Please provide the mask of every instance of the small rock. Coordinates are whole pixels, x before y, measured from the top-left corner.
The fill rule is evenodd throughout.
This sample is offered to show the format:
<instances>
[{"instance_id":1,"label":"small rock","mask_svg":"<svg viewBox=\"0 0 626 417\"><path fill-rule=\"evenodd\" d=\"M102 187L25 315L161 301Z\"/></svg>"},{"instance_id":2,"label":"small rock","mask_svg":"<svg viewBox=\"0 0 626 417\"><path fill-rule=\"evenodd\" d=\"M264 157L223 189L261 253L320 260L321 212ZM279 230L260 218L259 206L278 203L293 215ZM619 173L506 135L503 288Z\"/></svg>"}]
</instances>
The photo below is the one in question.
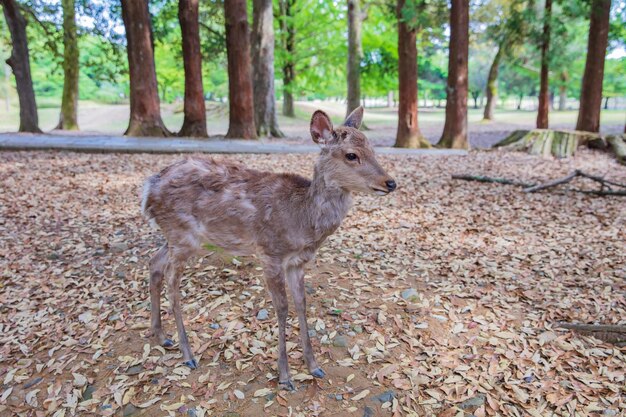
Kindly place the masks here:
<instances>
[{"instance_id":1,"label":"small rock","mask_svg":"<svg viewBox=\"0 0 626 417\"><path fill-rule=\"evenodd\" d=\"M98 408L102 411L110 410L112 407L112 405L110 404L106 404L101 406Z\"/></svg>"},{"instance_id":2,"label":"small rock","mask_svg":"<svg viewBox=\"0 0 626 417\"><path fill-rule=\"evenodd\" d=\"M136 375L144 371L144 369L142 365L136 365L129 368L126 373L128 375Z\"/></svg>"},{"instance_id":3,"label":"small rock","mask_svg":"<svg viewBox=\"0 0 626 417\"><path fill-rule=\"evenodd\" d=\"M257 316L256 316L258 320L267 320L269 317L269 313L267 309L262 309L258 311Z\"/></svg>"},{"instance_id":4,"label":"small rock","mask_svg":"<svg viewBox=\"0 0 626 417\"><path fill-rule=\"evenodd\" d=\"M388 390L374 397L373 396L373 400L378 401L381 403L390 402L392 402L396 395L394 390Z\"/></svg>"},{"instance_id":5,"label":"small rock","mask_svg":"<svg viewBox=\"0 0 626 417\"><path fill-rule=\"evenodd\" d=\"M111 250L114 252L118 253L126 251L128 248L128 244L124 242L115 242L110 245Z\"/></svg>"},{"instance_id":6,"label":"small rock","mask_svg":"<svg viewBox=\"0 0 626 417\"><path fill-rule=\"evenodd\" d=\"M401 297L406 300L413 301L417 300L418 296L418 292L413 288L408 288L410 289L403 290L401 294Z\"/></svg>"},{"instance_id":7,"label":"small rock","mask_svg":"<svg viewBox=\"0 0 626 417\"><path fill-rule=\"evenodd\" d=\"M59 259L59 255L57 253L51 252L53 253L50 253L47 257L48 260L55 260Z\"/></svg>"},{"instance_id":8,"label":"small rock","mask_svg":"<svg viewBox=\"0 0 626 417\"><path fill-rule=\"evenodd\" d=\"M264 397L266 400L267 401L271 401L275 399L276 395L276 393L272 393L274 392L268 394Z\"/></svg>"},{"instance_id":9,"label":"small rock","mask_svg":"<svg viewBox=\"0 0 626 417\"><path fill-rule=\"evenodd\" d=\"M128 403L124 408L122 413L123 415L123 417L128 417L133 415L140 410L130 403Z\"/></svg>"},{"instance_id":10,"label":"small rock","mask_svg":"<svg viewBox=\"0 0 626 417\"><path fill-rule=\"evenodd\" d=\"M37 377L28 382L24 385L24 389L26 389L30 388L34 386L43 380L43 378L41 377Z\"/></svg>"},{"instance_id":11,"label":"small rock","mask_svg":"<svg viewBox=\"0 0 626 417\"><path fill-rule=\"evenodd\" d=\"M461 403L458 407L464 410L471 408L477 408L485 404L485 396L481 394L478 395L465 401Z\"/></svg>"},{"instance_id":12,"label":"small rock","mask_svg":"<svg viewBox=\"0 0 626 417\"><path fill-rule=\"evenodd\" d=\"M614 417L618 415L618 411L616 410L607 409L603 411L603 415L606 416L610 417Z\"/></svg>"},{"instance_id":13,"label":"small rock","mask_svg":"<svg viewBox=\"0 0 626 417\"><path fill-rule=\"evenodd\" d=\"M364 408L364 412L363 417L374 417L374 411L371 407L367 406Z\"/></svg>"},{"instance_id":14,"label":"small rock","mask_svg":"<svg viewBox=\"0 0 626 417\"><path fill-rule=\"evenodd\" d=\"M343 323L345 324L342 324L342 327L345 329L349 329L350 327L351 326L347 323Z\"/></svg>"},{"instance_id":15,"label":"small rock","mask_svg":"<svg viewBox=\"0 0 626 417\"><path fill-rule=\"evenodd\" d=\"M91 400L93 397L93 392L97 391L96 390L95 386L90 384L89 383L86 387L81 399L83 401Z\"/></svg>"},{"instance_id":16,"label":"small rock","mask_svg":"<svg viewBox=\"0 0 626 417\"><path fill-rule=\"evenodd\" d=\"M332 342L333 346L338 347L347 347L348 345L348 341L346 337L344 336L339 335L334 338Z\"/></svg>"},{"instance_id":17,"label":"small rock","mask_svg":"<svg viewBox=\"0 0 626 417\"><path fill-rule=\"evenodd\" d=\"M190 417L197 417L197 413L195 409L196 408L191 408L187 410L187 415Z\"/></svg>"},{"instance_id":18,"label":"small rock","mask_svg":"<svg viewBox=\"0 0 626 417\"><path fill-rule=\"evenodd\" d=\"M94 256L101 256L105 254L105 250L101 248L97 249L96 249L94 253Z\"/></svg>"},{"instance_id":19,"label":"small rock","mask_svg":"<svg viewBox=\"0 0 626 417\"><path fill-rule=\"evenodd\" d=\"M354 332L358 333L360 333L358 334L363 333L363 327L360 325L355 325L353 328Z\"/></svg>"},{"instance_id":20,"label":"small rock","mask_svg":"<svg viewBox=\"0 0 626 417\"><path fill-rule=\"evenodd\" d=\"M316 330L312 329L309 329L308 332L309 337L312 338L317 336L317 334Z\"/></svg>"},{"instance_id":21,"label":"small rock","mask_svg":"<svg viewBox=\"0 0 626 417\"><path fill-rule=\"evenodd\" d=\"M111 322L117 321L120 320L120 315L119 313L115 313L110 316L109 316L107 320Z\"/></svg>"},{"instance_id":22,"label":"small rock","mask_svg":"<svg viewBox=\"0 0 626 417\"><path fill-rule=\"evenodd\" d=\"M315 289L308 283L305 283L305 290L307 294L311 295L315 293Z\"/></svg>"},{"instance_id":23,"label":"small rock","mask_svg":"<svg viewBox=\"0 0 626 417\"><path fill-rule=\"evenodd\" d=\"M208 326L212 329L216 330L220 328L220 325L216 323L212 323Z\"/></svg>"},{"instance_id":24,"label":"small rock","mask_svg":"<svg viewBox=\"0 0 626 417\"><path fill-rule=\"evenodd\" d=\"M126 278L126 274L124 272L120 271L119 271L117 272L116 273L116 278L121 279L122 279Z\"/></svg>"},{"instance_id":25,"label":"small rock","mask_svg":"<svg viewBox=\"0 0 626 417\"><path fill-rule=\"evenodd\" d=\"M343 399L343 395L341 394L337 394L336 393L335 398L338 401L342 401Z\"/></svg>"},{"instance_id":26,"label":"small rock","mask_svg":"<svg viewBox=\"0 0 626 417\"><path fill-rule=\"evenodd\" d=\"M347 335L351 337L355 337L356 335L357 334L353 331L349 331L348 333L347 331Z\"/></svg>"}]
</instances>

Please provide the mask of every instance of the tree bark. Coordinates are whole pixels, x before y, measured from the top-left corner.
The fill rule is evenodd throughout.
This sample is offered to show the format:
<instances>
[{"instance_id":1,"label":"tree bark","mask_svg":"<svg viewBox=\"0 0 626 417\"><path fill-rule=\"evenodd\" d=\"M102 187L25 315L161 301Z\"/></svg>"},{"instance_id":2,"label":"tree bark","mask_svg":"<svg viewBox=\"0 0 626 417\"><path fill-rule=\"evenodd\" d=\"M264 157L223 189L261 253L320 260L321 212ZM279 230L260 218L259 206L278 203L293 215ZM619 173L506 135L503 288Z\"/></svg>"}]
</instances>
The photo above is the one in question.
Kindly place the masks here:
<instances>
[{"instance_id":1,"label":"tree bark","mask_svg":"<svg viewBox=\"0 0 626 417\"><path fill-rule=\"evenodd\" d=\"M550 24L552 4L552 0L545 0L543 34L542 38L541 53L540 89L538 111L536 123L536 128L541 129L547 129L549 125L549 107L550 103L549 94L549 60Z\"/></svg>"},{"instance_id":2,"label":"tree bark","mask_svg":"<svg viewBox=\"0 0 626 417\"><path fill-rule=\"evenodd\" d=\"M148 0L121 0L123 21L126 30L127 46L130 80L130 122L125 134L131 136L170 136L171 134L164 125L160 115L160 106L155 67L150 15L148 8Z\"/></svg>"},{"instance_id":3,"label":"tree bark","mask_svg":"<svg viewBox=\"0 0 626 417\"><path fill-rule=\"evenodd\" d=\"M396 139L394 146L402 148L415 148L430 147L430 145L422 135L418 123L417 60L416 29L410 27L405 21L403 12L406 0L398 0L397 4L398 34L398 62L399 94L398 125Z\"/></svg>"},{"instance_id":4,"label":"tree bark","mask_svg":"<svg viewBox=\"0 0 626 417\"><path fill-rule=\"evenodd\" d=\"M274 80L274 48L275 40L273 24L273 9L271 0L253 0L252 50L253 88L256 132L258 136L284 137L278 126L276 111Z\"/></svg>"},{"instance_id":5,"label":"tree bark","mask_svg":"<svg viewBox=\"0 0 626 417\"><path fill-rule=\"evenodd\" d=\"M360 63L363 56L362 45L362 38L361 34L362 24L365 16L361 9L360 0L348 0L348 49L347 72L347 105L346 118L355 109L359 107L361 99L360 76Z\"/></svg>"},{"instance_id":6,"label":"tree bark","mask_svg":"<svg viewBox=\"0 0 626 417\"><path fill-rule=\"evenodd\" d=\"M468 76L469 0L452 0L450 16L450 26L451 30L450 39L448 71L446 113L444 128L442 136L438 144L441 147L459 149L469 149L467 133L467 108Z\"/></svg>"},{"instance_id":7,"label":"tree bark","mask_svg":"<svg viewBox=\"0 0 626 417\"><path fill-rule=\"evenodd\" d=\"M589 33L587 55L585 69L582 82L580 105L576 130L595 132L599 132L600 126L600 112L602 96L602 90L605 56L608 43L609 20L611 0L593 0L591 6L590 26Z\"/></svg>"},{"instance_id":8,"label":"tree bark","mask_svg":"<svg viewBox=\"0 0 626 417\"><path fill-rule=\"evenodd\" d=\"M60 118L56 129L71 130L78 130L77 112L79 92L79 54L76 23L75 16L75 0L62 0L63 18L63 32L64 54L63 64L64 76L64 80Z\"/></svg>"},{"instance_id":9,"label":"tree bark","mask_svg":"<svg viewBox=\"0 0 626 417\"><path fill-rule=\"evenodd\" d=\"M295 36L294 13L293 8L296 0L279 0L279 4L281 15L281 29L283 40L283 48L286 52L282 70L283 72L283 115L290 117L295 117L294 101L293 96L293 92L296 74L294 58L295 50Z\"/></svg>"},{"instance_id":10,"label":"tree bark","mask_svg":"<svg viewBox=\"0 0 626 417\"><path fill-rule=\"evenodd\" d=\"M492 62L488 75L486 93L487 101L484 110L483 120L494 120L494 112L497 100L497 81L501 59L503 52L504 46L502 43L498 48L497 52Z\"/></svg>"},{"instance_id":11,"label":"tree bark","mask_svg":"<svg viewBox=\"0 0 626 417\"><path fill-rule=\"evenodd\" d=\"M12 43L12 49L11 56L5 61L11 68L16 80L17 89L20 107L20 119L19 132L42 133L38 126L38 115L30 68L28 44L26 30L26 22L19 10L19 6L15 0L0 0L3 10L6 22L10 32Z\"/></svg>"},{"instance_id":12,"label":"tree bark","mask_svg":"<svg viewBox=\"0 0 626 417\"><path fill-rule=\"evenodd\" d=\"M226 138L253 139L257 138L254 120L254 109L250 49L250 41L246 0L224 0L227 54L229 82L229 127Z\"/></svg>"},{"instance_id":13,"label":"tree bark","mask_svg":"<svg viewBox=\"0 0 626 417\"><path fill-rule=\"evenodd\" d=\"M199 0L179 0L178 19L181 27L183 60L185 76L184 111L184 121L178 136L208 137L206 121L206 111L202 79L202 68L199 29Z\"/></svg>"}]
</instances>

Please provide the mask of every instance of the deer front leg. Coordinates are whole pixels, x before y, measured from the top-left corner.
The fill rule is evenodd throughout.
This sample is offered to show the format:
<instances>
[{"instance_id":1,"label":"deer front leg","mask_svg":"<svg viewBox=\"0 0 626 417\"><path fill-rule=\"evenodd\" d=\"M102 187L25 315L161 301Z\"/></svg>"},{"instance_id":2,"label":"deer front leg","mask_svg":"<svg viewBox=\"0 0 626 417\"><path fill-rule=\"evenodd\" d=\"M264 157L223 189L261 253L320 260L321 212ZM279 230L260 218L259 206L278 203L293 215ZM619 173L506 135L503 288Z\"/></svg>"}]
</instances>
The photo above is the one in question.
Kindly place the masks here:
<instances>
[{"instance_id":1,"label":"deer front leg","mask_svg":"<svg viewBox=\"0 0 626 417\"><path fill-rule=\"evenodd\" d=\"M273 304L277 315L279 331L278 358L279 384L283 385L287 390L292 391L296 389L289 377L289 369L286 346L286 325L288 313L288 303L285 286L285 278L283 273L277 268L266 268L266 281L268 289L271 295Z\"/></svg>"},{"instance_id":2,"label":"deer front leg","mask_svg":"<svg viewBox=\"0 0 626 417\"><path fill-rule=\"evenodd\" d=\"M314 355L308 331L308 327L306 315L306 298L304 284L304 272L302 266L289 268L287 271L288 284L290 288L299 320L300 334L301 342L306 363L312 376L319 378L325 378L325 373L318 365Z\"/></svg>"},{"instance_id":3,"label":"deer front leg","mask_svg":"<svg viewBox=\"0 0 626 417\"><path fill-rule=\"evenodd\" d=\"M167 274L166 275L168 287L168 296L175 319L177 327L179 340L179 344L183 357L184 364L192 369L196 369L198 365L196 360L194 358L189 343L184 325L180 301L180 283L184 266L184 262L175 260L171 260L166 269Z\"/></svg>"},{"instance_id":4,"label":"deer front leg","mask_svg":"<svg viewBox=\"0 0 626 417\"><path fill-rule=\"evenodd\" d=\"M167 264L167 253L168 255L167 244L157 251L150 261L150 290L151 312L151 328L152 336L156 338L161 345L165 347L169 347L173 346L173 341L166 337L162 327L160 305L160 301L163 285L164 270Z\"/></svg>"}]
</instances>

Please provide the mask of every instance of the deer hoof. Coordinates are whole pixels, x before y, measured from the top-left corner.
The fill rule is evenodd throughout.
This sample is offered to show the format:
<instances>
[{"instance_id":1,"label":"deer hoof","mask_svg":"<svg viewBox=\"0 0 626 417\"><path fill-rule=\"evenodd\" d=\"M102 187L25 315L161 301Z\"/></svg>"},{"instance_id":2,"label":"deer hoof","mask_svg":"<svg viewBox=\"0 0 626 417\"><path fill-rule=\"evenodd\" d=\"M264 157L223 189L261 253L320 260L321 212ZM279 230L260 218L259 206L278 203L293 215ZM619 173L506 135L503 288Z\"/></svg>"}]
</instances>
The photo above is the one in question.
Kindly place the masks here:
<instances>
[{"instance_id":1,"label":"deer hoof","mask_svg":"<svg viewBox=\"0 0 626 417\"><path fill-rule=\"evenodd\" d=\"M296 391L296 387L295 386L291 380L289 380L285 382L279 382L280 385L282 389L292 392Z\"/></svg>"},{"instance_id":2,"label":"deer hoof","mask_svg":"<svg viewBox=\"0 0 626 417\"><path fill-rule=\"evenodd\" d=\"M311 375L316 378L323 378L327 375L326 374L322 369L318 367L312 371L311 370Z\"/></svg>"},{"instance_id":3,"label":"deer hoof","mask_svg":"<svg viewBox=\"0 0 626 417\"><path fill-rule=\"evenodd\" d=\"M174 342L170 339L167 338L163 341L162 346L168 348L169 348L174 346Z\"/></svg>"},{"instance_id":4,"label":"deer hoof","mask_svg":"<svg viewBox=\"0 0 626 417\"><path fill-rule=\"evenodd\" d=\"M184 364L185 365L189 367L189 368L193 370L193 369L197 369L198 365L197 361L194 359L190 359L192 360L185 361Z\"/></svg>"}]
</instances>

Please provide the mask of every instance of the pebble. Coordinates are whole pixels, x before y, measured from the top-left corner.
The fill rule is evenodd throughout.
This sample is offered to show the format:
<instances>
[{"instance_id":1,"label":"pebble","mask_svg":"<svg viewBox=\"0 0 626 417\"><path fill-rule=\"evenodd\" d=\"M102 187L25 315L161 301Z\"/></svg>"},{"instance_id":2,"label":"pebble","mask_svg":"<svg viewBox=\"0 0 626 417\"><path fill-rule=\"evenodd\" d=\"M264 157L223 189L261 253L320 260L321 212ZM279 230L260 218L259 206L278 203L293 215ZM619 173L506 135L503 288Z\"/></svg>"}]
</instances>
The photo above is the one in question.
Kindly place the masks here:
<instances>
[{"instance_id":1,"label":"pebble","mask_svg":"<svg viewBox=\"0 0 626 417\"><path fill-rule=\"evenodd\" d=\"M261 309L257 314L257 316L256 316L258 320L267 320L269 317L269 313L267 309Z\"/></svg>"},{"instance_id":2,"label":"pebble","mask_svg":"<svg viewBox=\"0 0 626 417\"><path fill-rule=\"evenodd\" d=\"M349 331L348 333L347 331L347 335L351 337L355 337L356 335L357 334L353 331Z\"/></svg>"},{"instance_id":3,"label":"pebble","mask_svg":"<svg viewBox=\"0 0 626 417\"><path fill-rule=\"evenodd\" d=\"M123 415L123 417L128 417L133 415L140 410L130 403L128 403L124 408L122 413Z\"/></svg>"},{"instance_id":4,"label":"pebble","mask_svg":"<svg viewBox=\"0 0 626 417\"><path fill-rule=\"evenodd\" d=\"M401 294L401 297L406 300L412 301L417 299L418 298L418 294L417 290L413 288L408 288L410 289L403 290Z\"/></svg>"},{"instance_id":5,"label":"pebble","mask_svg":"<svg viewBox=\"0 0 626 417\"><path fill-rule=\"evenodd\" d=\"M124 242L115 242L110 245L111 250L114 252L118 253L126 251L128 248L128 244Z\"/></svg>"},{"instance_id":6,"label":"pebble","mask_svg":"<svg viewBox=\"0 0 626 417\"><path fill-rule=\"evenodd\" d=\"M220 328L220 325L216 323L212 323L208 326L212 329L216 330Z\"/></svg>"},{"instance_id":7,"label":"pebble","mask_svg":"<svg viewBox=\"0 0 626 417\"><path fill-rule=\"evenodd\" d=\"M95 386L90 384L89 383L86 387L81 399L81 401L85 401L90 400L93 398L93 392L97 391L96 390Z\"/></svg>"},{"instance_id":8,"label":"pebble","mask_svg":"<svg viewBox=\"0 0 626 417\"><path fill-rule=\"evenodd\" d=\"M392 402L396 395L395 391L391 390L388 390L374 397L373 396L373 400L378 401L381 403L390 402Z\"/></svg>"},{"instance_id":9,"label":"pebble","mask_svg":"<svg viewBox=\"0 0 626 417\"><path fill-rule=\"evenodd\" d=\"M371 407L367 406L364 408L364 412L363 417L374 417L374 411Z\"/></svg>"},{"instance_id":10,"label":"pebble","mask_svg":"<svg viewBox=\"0 0 626 417\"><path fill-rule=\"evenodd\" d=\"M333 346L340 347L347 347L348 343L348 341L346 337L341 335L335 337L332 342Z\"/></svg>"},{"instance_id":11,"label":"pebble","mask_svg":"<svg viewBox=\"0 0 626 417\"><path fill-rule=\"evenodd\" d=\"M187 410L187 415L190 417L197 417L197 413L195 409L196 408L191 408Z\"/></svg>"},{"instance_id":12,"label":"pebble","mask_svg":"<svg viewBox=\"0 0 626 417\"><path fill-rule=\"evenodd\" d=\"M142 365L136 365L129 368L126 373L128 375L136 375L144 371L144 369Z\"/></svg>"},{"instance_id":13,"label":"pebble","mask_svg":"<svg viewBox=\"0 0 626 417\"><path fill-rule=\"evenodd\" d=\"M27 389L32 387L42 381L44 379L41 377L37 377L28 382L24 385L24 389Z\"/></svg>"},{"instance_id":14,"label":"pebble","mask_svg":"<svg viewBox=\"0 0 626 417\"><path fill-rule=\"evenodd\" d=\"M312 329L309 329L308 332L309 337L312 338L317 336L317 334L316 330Z\"/></svg>"},{"instance_id":15,"label":"pebble","mask_svg":"<svg viewBox=\"0 0 626 417\"><path fill-rule=\"evenodd\" d=\"M126 274L124 272L120 271L116 273L116 277L119 279L123 279L126 278Z\"/></svg>"},{"instance_id":16,"label":"pebble","mask_svg":"<svg viewBox=\"0 0 626 417\"><path fill-rule=\"evenodd\" d=\"M354 332L358 333L360 333L358 334L363 333L363 327L360 325L355 325L353 328Z\"/></svg>"},{"instance_id":17,"label":"pebble","mask_svg":"<svg viewBox=\"0 0 626 417\"><path fill-rule=\"evenodd\" d=\"M485 396L481 394L478 395L465 401L461 403L458 407L464 410L469 408L473 408L475 407L477 408L485 404Z\"/></svg>"}]
</instances>

